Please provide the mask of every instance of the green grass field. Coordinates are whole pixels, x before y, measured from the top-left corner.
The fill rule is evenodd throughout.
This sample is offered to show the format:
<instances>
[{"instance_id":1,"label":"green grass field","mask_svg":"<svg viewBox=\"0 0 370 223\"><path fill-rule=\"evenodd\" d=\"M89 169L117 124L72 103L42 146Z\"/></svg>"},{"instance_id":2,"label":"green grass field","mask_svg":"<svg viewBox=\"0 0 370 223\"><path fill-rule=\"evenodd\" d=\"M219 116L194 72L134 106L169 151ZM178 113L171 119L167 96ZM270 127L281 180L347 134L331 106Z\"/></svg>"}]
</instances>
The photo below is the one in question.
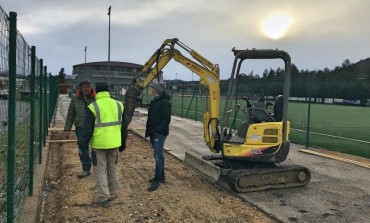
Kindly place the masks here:
<instances>
[{"instance_id":1,"label":"green grass field","mask_svg":"<svg viewBox=\"0 0 370 223\"><path fill-rule=\"evenodd\" d=\"M308 147L314 147L325 148L329 150L337 151L364 157L370 158L370 118L367 118L370 113L370 108L349 106L321 104L311 104L309 136ZM307 133L306 133L308 122L308 103L298 103L290 102L288 110L288 119L291 123L291 131L290 140L294 143L306 145L307 141ZM206 106L204 98L188 96L184 97L178 96L172 96L172 106L173 114L179 116L200 121L205 110ZM242 110L237 113L236 126L238 126L246 117ZM224 100L221 100L220 113L222 116L224 105ZM242 100L237 100L243 109L246 103ZM231 113L230 118L234 117L236 113ZM146 103L147 99L144 96L143 103ZM229 125L233 122L230 119ZM219 120L223 119L221 115ZM231 109L235 110L235 106ZM150 102L151 98L147 101Z\"/></svg>"},{"instance_id":2,"label":"green grass field","mask_svg":"<svg viewBox=\"0 0 370 223\"><path fill-rule=\"evenodd\" d=\"M310 132L312 132L309 136L309 145L315 147L320 147L332 150L370 158L370 120L368 117L370 109L365 107L360 107L337 105L311 104L310 123ZM294 129L307 130L308 108L308 104L302 103L289 103L289 113L288 117L291 122L292 133L291 134L291 141L300 144L306 144L306 132L295 131Z\"/></svg>"}]
</instances>

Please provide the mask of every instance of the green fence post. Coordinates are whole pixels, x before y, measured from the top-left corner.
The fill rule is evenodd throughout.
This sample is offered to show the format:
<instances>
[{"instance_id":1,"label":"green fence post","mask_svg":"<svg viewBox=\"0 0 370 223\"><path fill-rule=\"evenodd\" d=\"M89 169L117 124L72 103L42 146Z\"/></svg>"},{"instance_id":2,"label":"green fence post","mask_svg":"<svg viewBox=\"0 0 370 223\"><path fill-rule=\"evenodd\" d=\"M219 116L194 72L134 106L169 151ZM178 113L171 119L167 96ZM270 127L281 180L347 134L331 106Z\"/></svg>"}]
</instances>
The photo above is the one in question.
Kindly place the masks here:
<instances>
[{"instance_id":1,"label":"green fence post","mask_svg":"<svg viewBox=\"0 0 370 223\"><path fill-rule=\"evenodd\" d=\"M31 49L31 86L30 104L31 108L30 109L30 117L31 115L30 122L30 132L29 153L30 151L29 158L29 196L33 196L33 185L34 165L34 130L33 125L34 127L35 106L35 68L36 53L35 55L36 50L35 46L32 46Z\"/></svg>"},{"instance_id":2,"label":"green fence post","mask_svg":"<svg viewBox=\"0 0 370 223\"><path fill-rule=\"evenodd\" d=\"M56 110L57 102L59 97L59 93L58 84L57 78L54 78L54 85L53 83L54 88L53 86L54 92L54 97L53 110L52 114L54 114L55 108Z\"/></svg>"},{"instance_id":3,"label":"green fence post","mask_svg":"<svg viewBox=\"0 0 370 223\"><path fill-rule=\"evenodd\" d=\"M46 74L46 83L47 97L47 101L46 99L47 105L47 119L48 117L47 121L49 122L49 117L50 119L49 115L50 107L49 108L50 100L50 72L48 76L48 74ZM48 129L48 124L50 123L47 123L46 126ZM47 134L48 136L48 132L47 130Z\"/></svg>"},{"instance_id":4,"label":"green fence post","mask_svg":"<svg viewBox=\"0 0 370 223\"><path fill-rule=\"evenodd\" d=\"M146 103L148 106L149 102L149 91L147 87L146 89Z\"/></svg>"},{"instance_id":5,"label":"green fence post","mask_svg":"<svg viewBox=\"0 0 370 223\"><path fill-rule=\"evenodd\" d=\"M49 116L50 108L50 79L48 73L46 75L46 87L47 91L46 106L46 119L47 121L45 126L46 130L46 135L50 134L49 133L48 130L49 126L50 114Z\"/></svg>"},{"instance_id":6,"label":"green fence post","mask_svg":"<svg viewBox=\"0 0 370 223\"><path fill-rule=\"evenodd\" d=\"M43 59L40 59L40 75L39 79L40 83L39 90L39 112L39 154L39 164L43 163L42 162L42 156L43 138Z\"/></svg>"},{"instance_id":7,"label":"green fence post","mask_svg":"<svg viewBox=\"0 0 370 223\"><path fill-rule=\"evenodd\" d=\"M53 94L53 98L52 109L51 113L52 117L53 117L56 107L59 95L58 86L57 78L55 77L54 76L52 84Z\"/></svg>"},{"instance_id":8,"label":"green fence post","mask_svg":"<svg viewBox=\"0 0 370 223\"><path fill-rule=\"evenodd\" d=\"M172 104L173 92L173 90L171 90L170 99L170 100L171 106ZM171 107L171 113L173 109L173 106L172 106Z\"/></svg>"},{"instance_id":9,"label":"green fence post","mask_svg":"<svg viewBox=\"0 0 370 223\"><path fill-rule=\"evenodd\" d=\"M16 114L15 116L16 108L16 62L17 58L16 54L17 46L17 26L16 22L17 18L17 13L14 12L10 12L9 21L9 62L9 85L8 108L8 139L7 162L7 197L7 222L10 223L14 222L14 204L15 170L15 126Z\"/></svg>"},{"instance_id":10,"label":"green fence post","mask_svg":"<svg viewBox=\"0 0 370 223\"><path fill-rule=\"evenodd\" d=\"M183 110L184 112L184 89L182 89L181 93L182 91L182 96L181 111L181 117L184 117Z\"/></svg>"},{"instance_id":11,"label":"green fence post","mask_svg":"<svg viewBox=\"0 0 370 223\"><path fill-rule=\"evenodd\" d=\"M195 121L197 121L197 116L198 110L197 112L198 106L198 97L199 93L198 88L199 90L199 85L198 83L196 90L196 94L195 109Z\"/></svg>"},{"instance_id":12,"label":"green fence post","mask_svg":"<svg viewBox=\"0 0 370 223\"><path fill-rule=\"evenodd\" d=\"M193 101L194 97L196 93L196 92L195 90L192 96L191 100L189 104L186 116L187 119L188 117L189 111Z\"/></svg>"},{"instance_id":13,"label":"green fence post","mask_svg":"<svg viewBox=\"0 0 370 223\"><path fill-rule=\"evenodd\" d=\"M50 129L50 126L52 118L52 113L53 109L52 108L52 102L54 101L54 97L52 96L55 96L51 93L53 93L51 89L52 84L52 80L51 73L49 73L49 101L48 105L49 109L48 116L49 117L48 122L48 126Z\"/></svg>"},{"instance_id":14,"label":"green fence post","mask_svg":"<svg viewBox=\"0 0 370 223\"><path fill-rule=\"evenodd\" d=\"M310 124L310 120L311 104L311 95L312 79L312 73L310 74L309 87L309 95L308 112L307 124L306 135L306 148L308 148L309 144L309 140Z\"/></svg>"},{"instance_id":15,"label":"green fence post","mask_svg":"<svg viewBox=\"0 0 370 223\"><path fill-rule=\"evenodd\" d=\"M44 124L43 128L44 132L44 146L46 146L46 136L48 135L48 131L47 126L48 125L47 120L47 66L44 66L43 84L44 96L44 101L43 103L44 107L43 114L44 112L43 118Z\"/></svg>"},{"instance_id":16,"label":"green fence post","mask_svg":"<svg viewBox=\"0 0 370 223\"><path fill-rule=\"evenodd\" d=\"M51 84L51 74L49 71L49 74L48 79L49 77L48 86L48 96L49 94L48 101L48 123L47 128L49 129L51 122L51 105L52 99Z\"/></svg>"}]
</instances>

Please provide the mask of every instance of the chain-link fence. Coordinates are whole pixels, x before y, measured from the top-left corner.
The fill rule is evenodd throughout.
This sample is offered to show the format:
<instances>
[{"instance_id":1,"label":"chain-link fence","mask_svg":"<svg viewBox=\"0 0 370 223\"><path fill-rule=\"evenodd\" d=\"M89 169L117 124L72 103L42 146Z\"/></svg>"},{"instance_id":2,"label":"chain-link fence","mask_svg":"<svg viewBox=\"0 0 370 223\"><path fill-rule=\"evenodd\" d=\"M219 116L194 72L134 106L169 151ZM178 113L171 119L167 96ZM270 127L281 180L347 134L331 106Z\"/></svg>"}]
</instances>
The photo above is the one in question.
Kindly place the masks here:
<instances>
[{"instance_id":1,"label":"chain-link fence","mask_svg":"<svg viewBox=\"0 0 370 223\"><path fill-rule=\"evenodd\" d=\"M33 195L33 176L36 165L42 162L42 150L47 132L47 128L58 97L57 86L57 80L51 76L47 77L46 67L43 66L43 62L36 57L36 47L30 47L22 36L17 30L16 18L17 14L10 11L9 17L0 7L0 111L0 218L0 222L13 222L19 220L24 205L25 197Z\"/></svg>"},{"instance_id":2,"label":"chain-link fence","mask_svg":"<svg viewBox=\"0 0 370 223\"><path fill-rule=\"evenodd\" d=\"M288 108L288 119L291 124L291 129L290 140L294 143L303 145L308 147L323 148L330 150L342 152L359 156L370 158L370 151L369 147L370 143L370 121L367 117L370 111L369 107L345 103L345 100L335 99L317 99L311 98L311 104L309 97L290 97ZM167 86L167 90L171 97L172 109L172 114L182 117L202 121L204 111L208 110L207 105L207 91L199 84L195 84L183 83L182 85L172 86ZM267 95L266 90L262 89L258 92L254 92L242 90L236 92L233 103L229 123L237 129L243 121L248 120L248 115L246 111L247 102L242 98L247 98L251 104L257 103L262 96L266 99L265 103L269 112L273 114L273 105L277 95ZM148 105L153 98L148 91L144 91L142 98L142 107ZM221 121L224 110L225 96L221 97L219 112ZM226 95L227 83L222 81L221 86L221 95ZM310 87L310 83L306 82L308 90Z\"/></svg>"}]
</instances>

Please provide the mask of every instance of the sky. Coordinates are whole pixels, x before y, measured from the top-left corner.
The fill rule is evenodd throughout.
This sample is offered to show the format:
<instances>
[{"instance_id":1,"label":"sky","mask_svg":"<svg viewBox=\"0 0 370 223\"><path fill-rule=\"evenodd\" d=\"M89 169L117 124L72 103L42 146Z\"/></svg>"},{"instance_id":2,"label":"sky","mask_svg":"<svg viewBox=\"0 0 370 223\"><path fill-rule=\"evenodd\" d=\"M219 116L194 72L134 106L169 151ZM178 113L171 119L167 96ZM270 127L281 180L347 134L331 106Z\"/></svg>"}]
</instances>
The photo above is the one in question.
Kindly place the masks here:
<instances>
[{"instance_id":1,"label":"sky","mask_svg":"<svg viewBox=\"0 0 370 223\"><path fill-rule=\"evenodd\" d=\"M301 70L317 70L327 68L331 69L342 64L348 58L352 64L370 57L370 1L366 0L349 1L345 0L188 0L115 0L108 1L95 0L1 0L0 5L7 14L11 11L17 12L17 28L30 46L36 46L36 56L43 61L51 75L57 75L62 67L67 75L71 75L73 65L85 63L85 46L86 48L86 62L108 61L109 17L110 19L110 61L119 61L140 64L144 64L166 39L176 38L214 63L219 65L221 79L230 78L234 57L231 49L278 49L288 52L294 64ZM163 70L165 79L197 80L196 75L175 61L171 61ZM284 67L283 61L275 60L262 61L250 60L243 63L244 73L262 74L264 69ZM112 6L110 18L108 14L108 7ZM186 52L182 51L184 56L191 58Z\"/></svg>"}]
</instances>

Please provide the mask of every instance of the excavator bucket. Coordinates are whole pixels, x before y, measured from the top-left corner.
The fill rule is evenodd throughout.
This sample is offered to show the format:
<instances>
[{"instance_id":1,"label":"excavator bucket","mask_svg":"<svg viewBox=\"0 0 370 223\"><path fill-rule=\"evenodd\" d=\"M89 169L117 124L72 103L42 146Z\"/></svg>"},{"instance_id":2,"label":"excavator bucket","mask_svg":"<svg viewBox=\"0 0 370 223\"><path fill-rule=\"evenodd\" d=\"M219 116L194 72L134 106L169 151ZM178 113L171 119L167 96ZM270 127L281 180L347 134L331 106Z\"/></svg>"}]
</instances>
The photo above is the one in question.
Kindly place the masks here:
<instances>
[{"instance_id":1,"label":"excavator bucket","mask_svg":"<svg viewBox=\"0 0 370 223\"><path fill-rule=\"evenodd\" d=\"M128 118L129 124L130 124L135 109L138 104L141 92L137 87L133 86L132 86L126 91L125 98L125 111Z\"/></svg>"},{"instance_id":2,"label":"excavator bucket","mask_svg":"<svg viewBox=\"0 0 370 223\"><path fill-rule=\"evenodd\" d=\"M195 168L195 169L209 180L212 182L216 182L219 180L221 173L221 172L220 168L207 161L202 159L201 157L191 153L187 152L185 152L185 162L189 164L191 166Z\"/></svg>"}]
</instances>

